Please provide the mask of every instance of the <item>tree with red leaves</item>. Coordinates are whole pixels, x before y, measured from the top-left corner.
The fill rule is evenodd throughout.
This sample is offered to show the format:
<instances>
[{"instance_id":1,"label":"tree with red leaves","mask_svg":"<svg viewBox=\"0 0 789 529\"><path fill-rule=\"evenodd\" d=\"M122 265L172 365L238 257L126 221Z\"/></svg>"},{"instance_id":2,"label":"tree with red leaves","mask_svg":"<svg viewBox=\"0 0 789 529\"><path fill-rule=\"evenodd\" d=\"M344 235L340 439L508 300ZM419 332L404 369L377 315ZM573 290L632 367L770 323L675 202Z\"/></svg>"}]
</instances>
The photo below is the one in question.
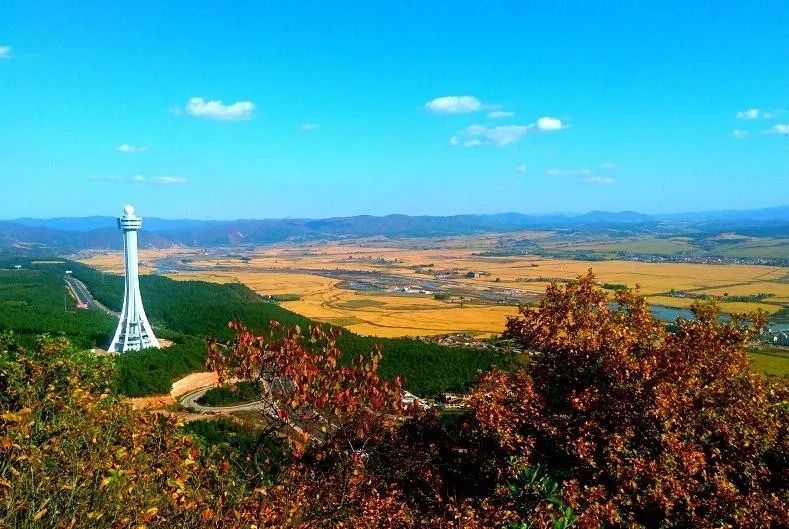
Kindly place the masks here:
<instances>
[{"instance_id":1,"label":"tree with red leaves","mask_svg":"<svg viewBox=\"0 0 789 529\"><path fill-rule=\"evenodd\" d=\"M367 358L361 357L348 364L342 364L341 353L336 344L339 331L335 329L326 330L319 326L310 327L306 341L299 326L284 330L274 321L268 335L257 335L236 321L228 325L236 331L236 336L230 343L222 344L212 339L208 341L208 366L219 374L221 383L232 378L256 382L260 390L260 401L269 426L261 433L261 440L276 433L288 430L293 450L298 456L310 442L328 438L352 427L353 431L373 439L379 430L402 414L400 380L382 381L376 372L382 354L376 350Z\"/></svg>"},{"instance_id":2,"label":"tree with red leaves","mask_svg":"<svg viewBox=\"0 0 789 529\"><path fill-rule=\"evenodd\" d=\"M293 454L271 483L256 488L255 493L237 506L238 518L253 520L258 527L350 527L494 529L515 518L497 502L487 506L485 494L491 489L488 481L484 489L462 486L473 466L464 465L465 449L448 436L437 415L414 406L404 409L400 380L382 381L377 374L380 351L348 362L335 345L339 330L311 327L305 335L299 328L284 330L275 325L266 336L257 334L234 322L236 337L227 344L209 340L209 366L219 372L221 380L238 379L256 382L260 388L261 412L268 424L260 436L281 435L284 431ZM271 459L268 454L258 458L262 474L271 467ZM270 444L261 439L258 445L263 450Z\"/></svg>"},{"instance_id":3,"label":"tree with red leaves","mask_svg":"<svg viewBox=\"0 0 789 529\"><path fill-rule=\"evenodd\" d=\"M395 475L396 468L383 462L403 455L391 449L391 438L404 416L400 379L385 381L378 378L377 369L381 355L378 350L345 364L335 343L339 331L315 326L304 336L299 327L285 330L274 324L267 335L258 335L237 323L230 323L237 335L231 342L222 344L209 339L209 366L219 373L222 380L233 378L258 382L263 416L268 425L261 433L259 447L265 450L267 437L286 433L285 439L291 449L291 459L272 485L258 489L258 493L242 504L240 509L266 527L355 527L368 525L369 520L387 520L390 527L405 527L410 517L404 505L402 487ZM267 455L256 459L266 465L270 460ZM392 472L380 471L384 465Z\"/></svg>"},{"instance_id":4,"label":"tree with red leaves","mask_svg":"<svg viewBox=\"0 0 789 529\"><path fill-rule=\"evenodd\" d=\"M613 305L590 273L567 285L551 284L538 309L522 308L519 315L508 320L505 336L515 339L534 354L531 362L522 373L488 372L471 394L471 428L489 442L503 483L512 482L517 469L538 468L562 484L561 498L576 511L578 527L664 528L669 527L734 527L751 528L786 527L789 520L787 486L787 394L785 381L770 381L750 370L745 346L763 325L763 315L735 316L725 323L714 304L693 305L694 320L679 319L671 333L652 316L643 297L632 291L617 292ZM523 519L533 519L536 512L524 512Z\"/></svg>"}]
</instances>

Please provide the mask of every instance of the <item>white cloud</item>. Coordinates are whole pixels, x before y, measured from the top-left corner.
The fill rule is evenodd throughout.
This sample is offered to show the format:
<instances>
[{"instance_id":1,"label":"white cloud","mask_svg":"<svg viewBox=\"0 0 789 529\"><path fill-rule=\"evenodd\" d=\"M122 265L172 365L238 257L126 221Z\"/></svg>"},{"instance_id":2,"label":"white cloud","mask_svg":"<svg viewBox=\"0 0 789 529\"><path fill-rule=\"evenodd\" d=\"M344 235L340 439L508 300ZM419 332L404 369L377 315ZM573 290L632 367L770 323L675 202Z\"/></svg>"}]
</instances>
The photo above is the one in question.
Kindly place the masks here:
<instances>
[{"instance_id":1,"label":"white cloud","mask_svg":"<svg viewBox=\"0 0 789 529\"><path fill-rule=\"evenodd\" d=\"M256 108L254 103L250 101L240 101L227 105L220 100L206 100L201 97L193 97L188 102L183 111L194 117L214 120L235 121L251 119L253 111Z\"/></svg>"},{"instance_id":2,"label":"white cloud","mask_svg":"<svg viewBox=\"0 0 789 529\"><path fill-rule=\"evenodd\" d=\"M181 184L187 184L187 179L182 177L172 176L159 176L157 177L152 177L149 181L154 184L166 185Z\"/></svg>"},{"instance_id":3,"label":"white cloud","mask_svg":"<svg viewBox=\"0 0 789 529\"><path fill-rule=\"evenodd\" d=\"M764 111L760 109L756 108L753 108L738 112L737 111L736 117L737 119L746 120L767 119L771 119L776 117L781 114L781 110L769 111Z\"/></svg>"},{"instance_id":4,"label":"white cloud","mask_svg":"<svg viewBox=\"0 0 789 529\"><path fill-rule=\"evenodd\" d=\"M525 173L527 169L527 167L525 164L521 164L517 166L516 165L516 170L521 173Z\"/></svg>"},{"instance_id":5,"label":"white cloud","mask_svg":"<svg viewBox=\"0 0 789 529\"><path fill-rule=\"evenodd\" d=\"M592 175L592 171L588 168L572 169L565 169L551 168L546 171L546 174L550 176L588 176Z\"/></svg>"},{"instance_id":6,"label":"white cloud","mask_svg":"<svg viewBox=\"0 0 789 529\"><path fill-rule=\"evenodd\" d=\"M483 106L482 102L477 97L465 95L463 96L446 96L433 99L425 104L425 108L432 112L450 114L472 113L482 110Z\"/></svg>"},{"instance_id":7,"label":"white cloud","mask_svg":"<svg viewBox=\"0 0 789 529\"><path fill-rule=\"evenodd\" d=\"M736 118L738 119L751 120L758 119L761 113L760 109L754 108L738 112L737 111Z\"/></svg>"},{"instance_id":8,"label":"white cloud","mask_svg":"<svg viewBox=\"0 0 789 529\"><path fill-rule=\"evenodd\" d=\"M732 134L737 138L744 138L748 136L749 135L748 131L740 129L733 129Z\"/></svg>"},{"instance_id":9,"label":"white cloud","mask_svg":"<svg viewBox=\"0 0 789 529\"><path fill-rule=\"evenodd\" d=\"M6 59L11 57L11 47L6 45L0 45L0 59Z\"/></svg>"},{"instance_id":10,"label":"white cloud","mask_svg":"<svg viewBox=\"0 0 789 529\"><path fill-rule=\"evenodd\" d=\"M128 144L121 144L117 149L119 152L128 153L144 152L148 150L148 147L140 146L136 146Z\"/></svg>"},{"instance_id":11,"label":"white cloud","mask_svg":"<svg viewBox=\"0 0 789 529\"><path fill-rule=\"evenodd\" d=\"M461 132L469 135L476 136L483 135L488 130L487 126L480 125L471 125L467 127Z\"/></svg>"},{"instance_id":12,"label":"white cloud","mask_svg":"<svg viewBox=\"0 0 789 529\"><path fill-rule=\"evenodd\" d=\"M789 124L776 124L764 133L770 134L774 134L789 135Z\"/></svg>"},{"instance_id":13,"label":"white cloud","mask_svg":"<svg viewBox=\"0 0 789 529\"><path fill-rule=\"evenodd\" d=\"M485 133L485 137L498 146L505 146L519 141L525 134L530 127L522 125L509 125L507 126L499 126L488 129Z\"/></svg>"},{"instance_id":14,"label":"white cloud","mask_svg":"<svg viewBox=\"0 0 789 529\"><path fill-rule=\"evenodd\" d=\"M305 123L300 126L300 130L305 131L313 131L318 129L320 125L313 123Z\"/></svg>"},{"instance_id":15,"label":"white cloud","mask_svg":"<svg viewBox=\"0 0 789 529\"><path fill-rule=\"evenodd\" d=\"M544 131L552 131L564 129L568 126L557 118L541 117L534 123L523 125L508 125L492 126L476 124L471 125L461 130L455 135L450 138L450 145L458 145L461 139L466 138L476 139L476 142L465 141L464 146L491 145L502 147L518 142L531 130Z\"/></svg>"},{"instance_id":16,"label":"white cloud","mask_svg":"<svg viewBox=\"0 0 789 529\"><path fill-rule=\"evenodd\" d=\"M600 164L601 169L610 170L618 168L618 164L614 162L604 162Z\"/></svg>"},{"instance_id":17,"label":"white cloud","mask_svg":"<svg viewBox=\"0 0 789 529\"><path fill-rule=\"evenodd\" d=\"M464 141L464 146L476 146L484 144L490 144L501 147L514 143L521 139L531 126L523 125L513 125L490 127L476 124L459 131L458 136L472 139Z\"/></svg>"},{"instance_id":18,"label":"white cloud","mask_svg":"<svg viewBox=\"0 0 789 529\"><path fill-rule=\"evenodd\" d=\"M554 131L563 129L568 127L567 126L561 119L547 116L538 119L536 124L539 130L544 131Z\"/></svg>"},{"instance_id":19,"label":"white cloud","mask_svg":"<svg viewBox=\"0 0 789 529\"><path fill-rule=\"evenodd\" d=\"M605 177L594 175L584 178L583 181L584 183L596 185L612 185L616 183L616 179L609 177Z\"/></svg>"},{"instance_id":20,"label":"white cloud","mask_svg":"<svg viewBox=\"0 0 789 529\"><path fill-rule=\"evenodd\" d=\"M116 175L91 175L87 178L91 180L116 181L128 181L140 183L144 183L162 185L185 184L189 182L186 178L175 176L165 176L147 177L141 174L137 174L128 177Z\"/></svg>"},{"instance_id":21,"label":"white cloud","mask_svg":"<svg viewBox=\"0 0 789 529\"><path fill-rule=\"evenodd\" d=\"M505 111L498 110L492 111L487 113L487 117L493 119L509 118L514 116L516 113L509 111Z\"/></svg>"}]
</instances>

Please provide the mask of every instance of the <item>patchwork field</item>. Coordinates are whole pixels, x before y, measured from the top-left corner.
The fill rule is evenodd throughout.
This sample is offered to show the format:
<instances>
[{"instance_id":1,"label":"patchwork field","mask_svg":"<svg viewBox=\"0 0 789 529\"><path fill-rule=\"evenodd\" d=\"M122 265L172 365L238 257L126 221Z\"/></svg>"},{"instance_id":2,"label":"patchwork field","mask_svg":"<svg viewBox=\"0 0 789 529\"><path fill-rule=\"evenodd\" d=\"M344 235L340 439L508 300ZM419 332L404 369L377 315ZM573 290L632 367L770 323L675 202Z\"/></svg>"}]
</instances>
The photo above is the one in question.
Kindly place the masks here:
<instances>
[{"instance_id":1,"label":"patchwork field","mask_svg":"<svg viewBox=\"0 0 789 529\"><path fill-rule=\"evenodd\" d=\"M170 275L175 279L184 280L195 279L218 282L240 281L262 295L275 295L295 294L299 296L299 300L280 302L281 306L316 320L342 326L360 334L389 337L440 334L451 332L465 332L473 334L491 334L500 332L508 315L514 315L518 310L513 306L460 304L459 300L439 301L428 295L390 295L383 293L361 293L338 287L338 280L309 274L258 271L254 272L187 272Z\"/></svg>"},{"instance_id":2,"label":"patchwork field","mask_svg":"<svg viewBox=\"0 0 789 529\"><path fill-rule=\"evenodd\" d=\"M518 304L537 303L550 281L572 279L592 268L602 284L610 288L638 286L651 304L686 309L699 295L720 296L724 312L747 312L759 308L773 314L786 307L789 300L789 268L771 266L728 264L651 263L632 261L585 261L543 258L528 255L501 257L481 256L493 243L489 236L389 241L382 239L311 244L281 244L254 250L141 250L141 272L165 274L179 280L196 279L215 282L242 282L263 296L273 296L282 306L308 317L346 327L361 334L383 336L431 335L458 332L485 335L501 332L507 317L516 314ZM104 252L81 256L80 261L103 270L122 272L121 252ZM736 301L723 295L745 297Z\"/></svg>"}]
</instances>

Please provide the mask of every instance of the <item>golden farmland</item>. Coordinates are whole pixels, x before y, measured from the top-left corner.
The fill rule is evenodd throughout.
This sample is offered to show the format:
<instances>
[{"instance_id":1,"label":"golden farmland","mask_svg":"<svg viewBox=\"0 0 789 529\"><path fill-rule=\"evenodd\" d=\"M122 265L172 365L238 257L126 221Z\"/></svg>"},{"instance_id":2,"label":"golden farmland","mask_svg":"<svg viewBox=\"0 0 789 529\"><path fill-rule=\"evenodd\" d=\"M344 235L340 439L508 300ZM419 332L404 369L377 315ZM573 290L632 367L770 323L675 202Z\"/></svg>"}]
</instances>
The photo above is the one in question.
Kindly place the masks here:
<instances>
[{"instance_id":1,"label":"golden farmland","mask_svg":"<svg viewBox=\"0 0 789 529\"><path fill-rule=\"evenodd\" d=\"M264 296L298 295L298 301L280 301L283 307L311 318L343 326L361 334L383 336L427 335L457 332L486 335L501 332L508 316L516 314L516 302L536 302L551 279L571 279L592 268L601 283L638 285L651 303L672 307L688 307L693 300L665 295L672 289L697 294L749 296L763 293L771 295L759 302L726 302L721 305L726 312L745 312L760 308L772 314L786 306L789 299L789 273L786 268L768 266L653 263L622 261L582 261L540 258L531 256L505 257L483 257L476 255L487 241L481 238L446 238L427 245L423 242L362 241L310 244L282 244L238 254L181 249L141 250L141 270L145 273L164 273L178 280L196 279L215 282L241 282ZM100 269L115 272L122 272L121 252L112 252L83 257L81 261ZM434 299L435 292L444 292L448 299ZM368 289L370 282L389 287Z\"/></svg>"}]
</instances>

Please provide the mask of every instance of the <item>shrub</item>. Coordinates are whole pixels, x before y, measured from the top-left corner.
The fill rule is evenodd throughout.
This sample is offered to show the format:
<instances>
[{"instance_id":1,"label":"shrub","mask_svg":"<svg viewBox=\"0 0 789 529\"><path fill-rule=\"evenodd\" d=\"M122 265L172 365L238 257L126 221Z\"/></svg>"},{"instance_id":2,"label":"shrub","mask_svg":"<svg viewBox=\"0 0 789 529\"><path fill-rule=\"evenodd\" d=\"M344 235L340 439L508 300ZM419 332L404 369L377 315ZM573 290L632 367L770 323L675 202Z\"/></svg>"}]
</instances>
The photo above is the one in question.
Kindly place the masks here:
<instances>
[{"instance_id":1,"label":"shrub","mask_svg":"<svg viewBox=\"0 0 789 529\"><path fill-rule=\"evenodd\" d=\"M147 526L193 528L211 526L222 519L246 489L237 482L231 487L218 454L198 449L189 437L179 434L174 419L135 411L114 396L107 386L112 379L112 364L108 359L72 349L66 339L42 337L33 349L22 348L9 336L0 337L0 527L30 528L49 527L89 528L102 527L138 527Z\"/></svg>"},{"instance_id":2,"label":"shrub","mask_svg":"<svg viewBox=\"0 0 789 529\"><path fill-rule=\"evenodd\" d=\"M485 375L471 396L474 424L494 442L501 466L514 459L529 467L540 465L552 476L563 480L563 499L579 513L579 525L641 528L730 526L760 528L787 524L787 490L781 483L786 469L787 433L786 382L771 382L750 370L745 347L764 321L760 313L749 319L737 315L729 322L720 321L714 304L694 304L695 320L677 320L676 333L669 333L651 314L644 299L632 291L617 292L617 307L610 307L606 294L595 287L592 273L564 286L552 284L538 310L521 309L520 315L508 321L505 335L538 352L524 371L514 374L495 372Z\"/></svg>"}]
</instances>

